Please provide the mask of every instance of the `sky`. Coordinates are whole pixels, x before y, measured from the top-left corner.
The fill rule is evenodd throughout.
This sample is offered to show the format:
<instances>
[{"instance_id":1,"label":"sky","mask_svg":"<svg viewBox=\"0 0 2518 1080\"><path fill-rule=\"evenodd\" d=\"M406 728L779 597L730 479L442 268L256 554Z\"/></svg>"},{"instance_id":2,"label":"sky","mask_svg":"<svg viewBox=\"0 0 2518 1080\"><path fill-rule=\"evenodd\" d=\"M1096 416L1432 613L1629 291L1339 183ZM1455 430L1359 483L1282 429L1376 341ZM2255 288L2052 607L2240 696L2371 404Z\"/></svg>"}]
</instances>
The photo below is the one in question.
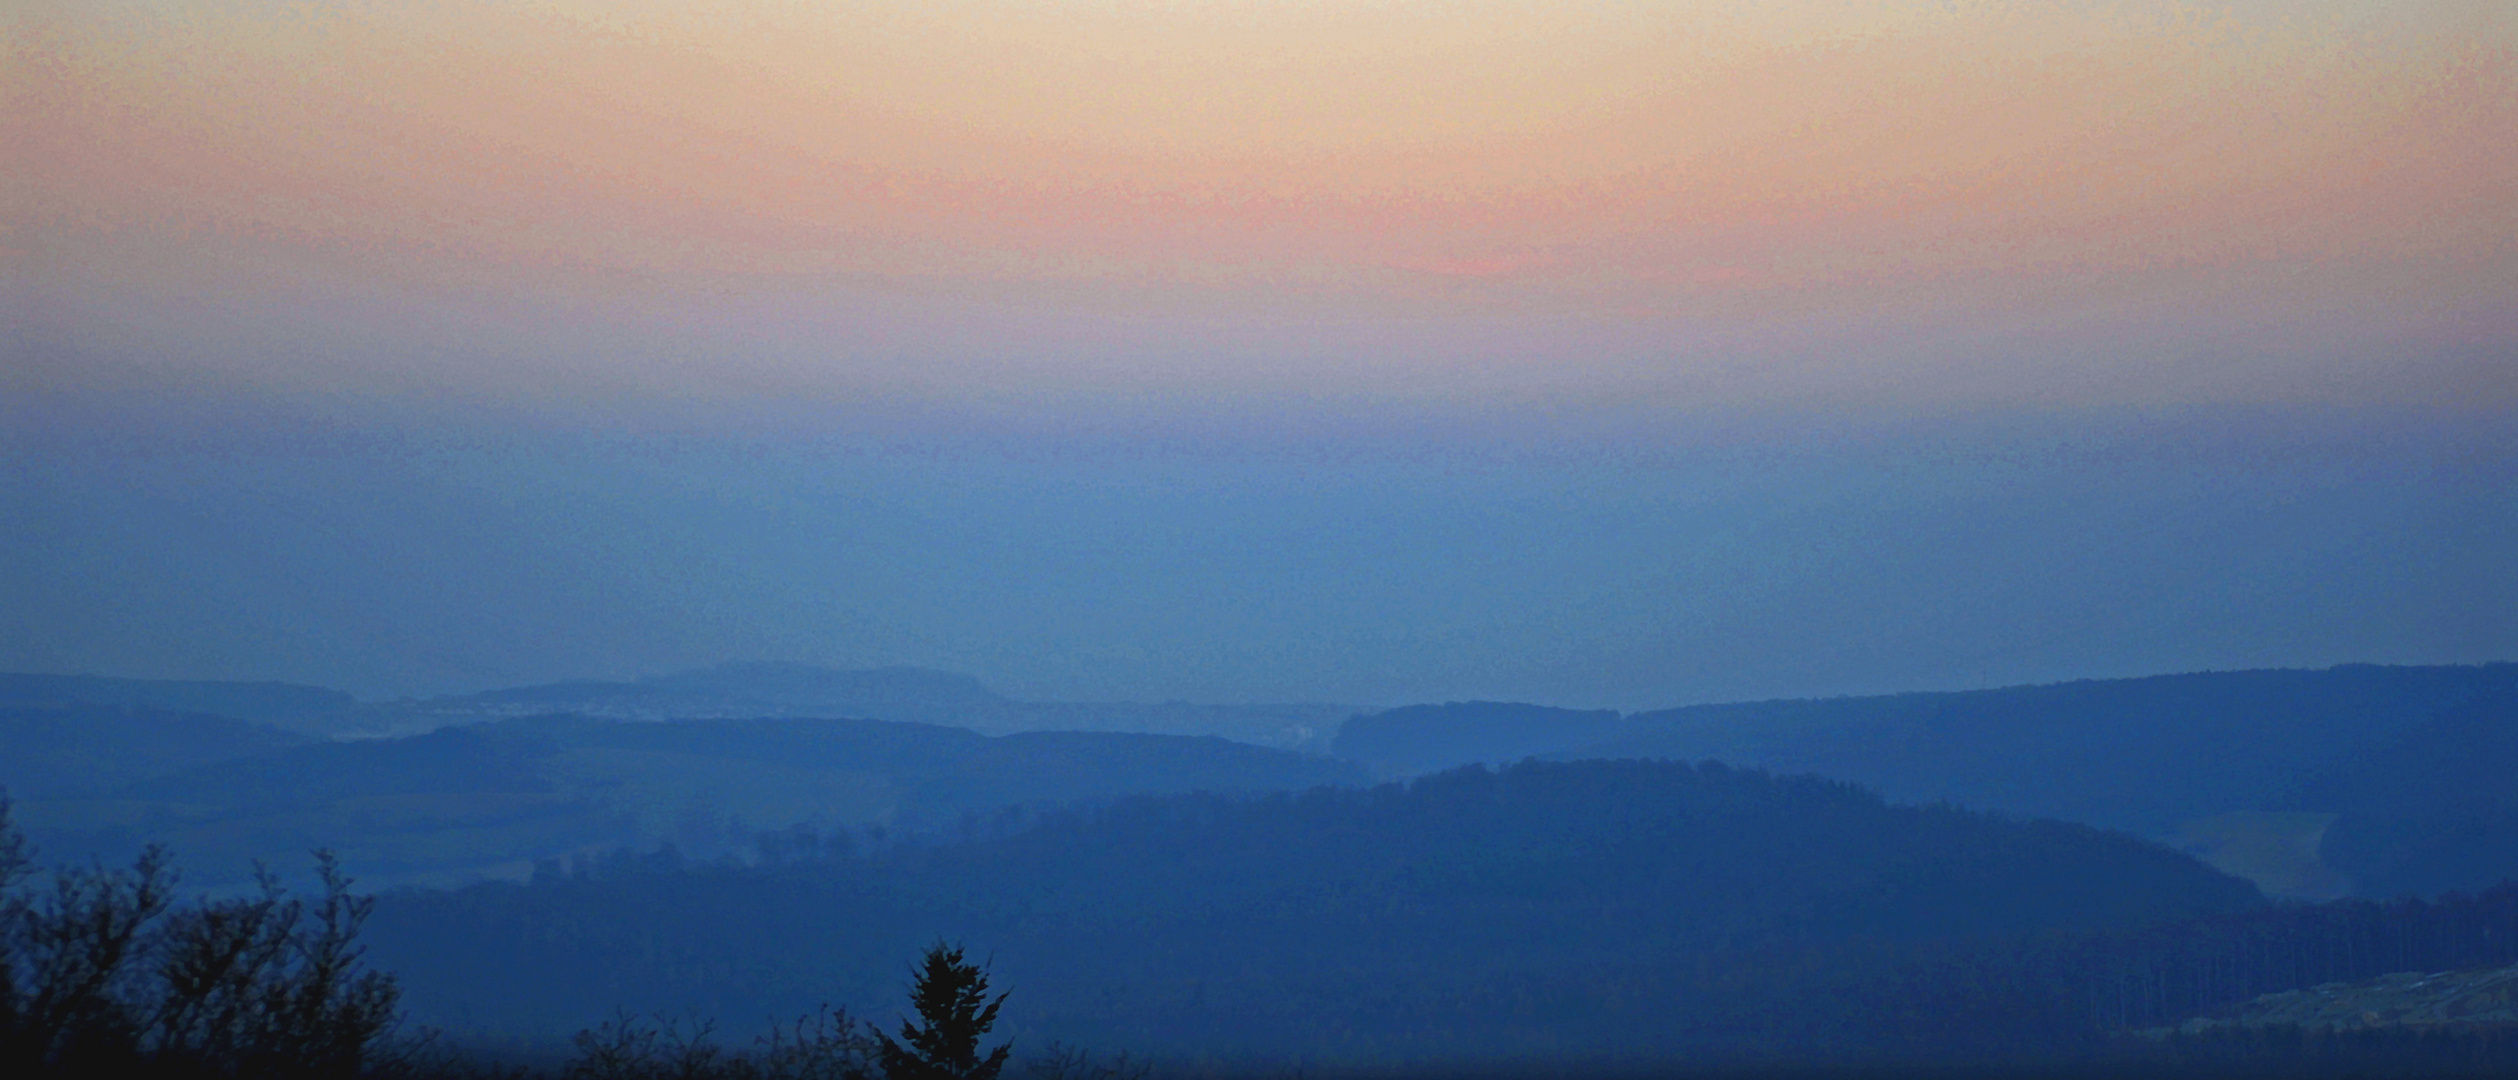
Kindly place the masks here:
<instances>
[{"instance_id":1,"label":"sky","mask_svg":"<svg viewBox=\"0 0 2518 1080\"><path fill-rule=\"evenodd\" d=\"M1968 3L1311 2L299 3L27 2L0 12L0 283L5 285L0 668L314 681L382 697L760 659L947 666L1032 697L1380 702L1490 696L1621 707L2245 666L2518 658L2518 143L2518 11L2500 2Z\"/></svg>"}]
</instances>

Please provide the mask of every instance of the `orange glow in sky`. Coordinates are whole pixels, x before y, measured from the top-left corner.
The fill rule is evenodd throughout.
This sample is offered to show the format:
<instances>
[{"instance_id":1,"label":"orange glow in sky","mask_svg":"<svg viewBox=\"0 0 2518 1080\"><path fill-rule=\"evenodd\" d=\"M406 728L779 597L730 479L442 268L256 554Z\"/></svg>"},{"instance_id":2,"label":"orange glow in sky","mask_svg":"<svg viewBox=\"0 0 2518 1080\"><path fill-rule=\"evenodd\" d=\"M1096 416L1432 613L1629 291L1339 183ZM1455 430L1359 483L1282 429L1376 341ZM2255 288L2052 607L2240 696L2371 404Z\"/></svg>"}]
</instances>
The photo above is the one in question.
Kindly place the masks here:
<instances>
[{"instance_id":1,"label":"orange glow in sky","mask_svg":"<svg viewBox=\"0 0 2518 1080\"><path fill-rule=\"evenodd\" d=\"M904 385L951 393L1157 388L1189 392L1456 393L2073 400L2511 397L2518 298L2518 9L2504 2L1778 3L952 0L801 3L198 3L34 0L7 20L5 258L24 333L52 357L125 358L273 383L566 388L591 378L678 392L725 383L839 394ZM56 359L50 379L77 381L83 360Z\"/></svg>"}]
</instances>

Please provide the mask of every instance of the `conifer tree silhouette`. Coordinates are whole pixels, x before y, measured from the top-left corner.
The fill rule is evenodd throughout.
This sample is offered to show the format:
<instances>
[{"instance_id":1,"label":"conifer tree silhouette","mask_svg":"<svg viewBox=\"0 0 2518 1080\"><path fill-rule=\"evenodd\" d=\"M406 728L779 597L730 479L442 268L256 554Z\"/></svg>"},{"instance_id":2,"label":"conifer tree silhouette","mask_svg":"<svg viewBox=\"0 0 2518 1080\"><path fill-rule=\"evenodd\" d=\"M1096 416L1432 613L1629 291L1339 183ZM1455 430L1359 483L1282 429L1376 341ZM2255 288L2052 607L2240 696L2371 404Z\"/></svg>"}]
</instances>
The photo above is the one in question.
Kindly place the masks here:
<instances>
[{"instance_id":1,"label":"conifer tree silhouette","mask_svg":"<svg viewBox=\"0 0 2518 1080\"><path fill-rule=\"evenodd\" d=\"M993 1026L1006 993L989 1000L986 971L965 961L962 948L938 942L926 951L915 976L910 998L919 1022L902 1021L899 1040L876 1030L880 1045L877 1056L887 1080L995 1080L1010 1054L1011 1044L1000 1045L982 1058L978 1043Z\"/></svg>"}]
</instances>

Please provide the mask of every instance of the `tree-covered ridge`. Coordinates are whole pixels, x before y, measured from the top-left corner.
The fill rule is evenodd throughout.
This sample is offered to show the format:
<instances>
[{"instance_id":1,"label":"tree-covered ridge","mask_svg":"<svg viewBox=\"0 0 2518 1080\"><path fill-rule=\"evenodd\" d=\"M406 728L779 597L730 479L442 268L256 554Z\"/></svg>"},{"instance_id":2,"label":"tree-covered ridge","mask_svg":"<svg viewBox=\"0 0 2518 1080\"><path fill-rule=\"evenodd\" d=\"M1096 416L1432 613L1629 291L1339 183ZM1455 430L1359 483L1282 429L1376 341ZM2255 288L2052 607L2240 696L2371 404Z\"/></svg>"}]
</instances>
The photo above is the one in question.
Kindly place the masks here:
<instances>
[{"instance_id":1,"label":"tree-covered ridge","mask_svg":"<svg viewBox=\"0 0 2518 1080\"><path fill-rule=\"evenodd\" d=\"M357 894L329 852L314 852L320 896L297 898L265 872L250 896L183 900L170 852L150 847L125 868L62 865L40 870L5 798L0 798L0 1074L18 1080L159 1077L175 1080L786 1080L996 1080L1014 1054L1009 1042L981 1050L1007 994L990 995L986 966L964 961L962 949L940 941L929 947L917 969L898 1039L829 1005L772 1029L746 1047L718 1041L713 1020L622 1017L575 1033L573 1058L530 1069L480 1060L426 1030L405 1030L395 979L366 965L359 934L375 899ZM1144 1068L1052 1043L1026 1062L1040 1080L1143 1080Z\"/></svg>"},{"instance_id":2,"label":"tree-covered ridge","mask_svg":"<svg viewBox=\"0 0 2518 1080\"><path fill-rule=\"evenodd\" d=\"M664 843L703 859L750 852L757 833L800 826L823 831L936 828L974 811L1159 792L1270 790L1363 780L1362 769L1335 760L1211 738L1091 732L1030 732L991 737L955 727L859 720L777 719L634 722L547 715L484 723L403 738L306 743L130 782L102 794L24 803L29 828L53 851L120 859L141 840L173 844L205 883L243 881L258 857L321 846L336 849L371 882L444 882L487 873L523 874L533 860Z\"/></svg>"},{"instance_id":3,"label":"tree-covered ridge","mask_svg":"<svg viewBox=\"0 0 2518 1080\"><path fill-rule=\"evenodd\" d=\"M2194 818L2228 811L2266 809L2309 777L2337 768L2467 701L2518 688L2518 663L2474 666L2406 667L2347 665L2328 669L2191 673L1958 692L1920 693L1861 698L1701 706L1634 715L1635 733L1581 750L1579 755L1704 757L1850 780L1905 800L1950 799L1968 805L2095 824L2157 837Z\"/></svg>"},{"instance_id":4,"label":"tree-covered ridge","mask_svg":"<svg viewBox=\"0 0 2518 1080\"><path fill-rule=\"evenodd\" d=\"M421 702L357 704L368 721L400 708L403 722L462 721L479 739L437 734L290 750L305 737L216 716L154 712L136 705L31 705L0 716L0 783L20 795L26 821L55 849L121 859L147 841L178 844L203 880L242 881L254 854L335 846L371 881L453 884L482 875L522 876L535 859L666 842L700 857L748 848L752 833L795 826L916 828L1007 805L1153 791L1278 788L1419 774L1461 762L1614 757L1706 759L1853 781L1910 803L1936 801L2119 828L2180 847L2284 897L2383 896L2482 887L2518 871L2512 816L2488 776L2518 725L2518 664L2212 672L1973 691L1713 705L1631 714L1488 702L1411 706L1347 719L1334 742L1342 763L1176 736L1036 730L986 740L964 726L814 719L812 709L897 708L977 726L1235 731L1260 712L1300 727L1320 720L1319 707L1116 706L1011 702L966 677L911 670L842 671L752 663L616 683L561 683ZM0 675L0 700L72 696L232 703L293 725L347 697L307 687ZM718 719L653 724L511 715L568 703L652 720L692 710Z\"/></svg>"},{"instance_id":5,"label":"tree-covered ridge","mask_svg":"<svg viewBox=\"0 0 2518 1080\"><path fill-rule=\"evenodd\" d=\"M2346 665L2328 669L2205 672L1976 690L1697 705L1621 715L1489 702L1407 707L1354 718L1341 730L1339 746L1367 763L1392 767L1511 761L1521 757L1706 759L1849 780L1910 802L1936 799L2161 835L2182 821L2215 813L2266 808L2313 775L2341 766L2471 699L2518 690L2518 664L2421 667Z\"/></svg>"},{"instance_id":6,"label":"tree-covered ridge","mask_svg":"<svg viewBox=\"0 0 2518 1080\"><path fill-rule=\"evenodd\" d=\"M2338 813L2321 846L2326 863L2359 881L2386 884L2388 892L2426 895L2473 886L2518 873L2518 687L2482 694L2442 711L2393 740L2300 784L2280 806Z\"/></svg>"},{"instance_id":7,"label":"tree-covered ridge","mask_svg":"<svg viewBox=\"0 0 2518 1080\"><path fill-rule=\"evenodd\" d=\"M729 1019L787 1015L821 1001L884 1002L901 955L939 934L986 945L1007 985L1022 989L1007 1013L1014 1033L1152 1051L1371 1059L1542 1053L1582 1044L1662 1051L1700 1044L1746 1049L1766 1036L1689 1019L1775 988L1766 973L1832 955L2031 934L2159 924L2260 906L2255 889L2157 846L2071 824L2017 821L1942 807L1902 807L1841 783L1671 762L1525 763L1442 774L1404 785L1234 798L1204 795L1150 797L1018 823L972 822L973 838L774 867L649 874L554 876L536 885L388 896L376 923L376 950L404 976L416 1009L448 1026L551 1033L585 1025L615 1006L698 1010ZM1825 997L1791 1015L1851 1024L1873 1006Z\"/></svg>"},{"instance_id":8,"label":"tree-covered ridge","mask_svg":"<svg viewBox=\"0 0 2518 1080\"><path fill-rule=\"evenodd\" d=\"M72 866L29 891L30 864L0 802L0 1053L17 1075L514 1076L465 1055L484 1039L557 1051L574 1009L586 1014L572 1045L544 1060L574 1080L849 1080L993 1076L1017 1059L1035 1077L1137 1077L1147 1058L1097 1057L1073 1046L1150 1050L1166 1069L1243 1074L1312 1062L1339 1068L1583 1070L1755 1063L2252 1070L2263 1076L2364 1069L2506 1069L2518 1051L2507 1024L2465 1024L2454 1040L2407 1034L2366 1017L2348 1047L2299 1033L2209 1026L2164 1041L2134 1037L2265 993L2518 960L2518 884L2479 897L2271 906L2242 885L2128 837L1946 808L1898 807L1840 783L1662 762L1530 763L1409 784L1240 799L1177 795L1025 817L969 818L963 840L791 850L767 867L673 865L671 858L552 868L532 886L398 894L378 908L376 961L403 976L452 1040L423 1045L393 1039L398 984L361 962L370 900L351 895L329 856L310 904L279 891L178 904L164 853L120 871ZM906 1001L892 997L917 935L973 934L981 962L932 935ZM870 1029L858 1017L898 1010L919 1018Z\"/></svg>"},{"instance_id":9,"label":"tree-covered ridge","mask_svg":"<svg viewBox=\"0 0 2518 1080\"><path fill-rule=\"evenodd\" d=\"M1406 706L1352 717L1340 726L1330 749L1336 756L1370 766L1386 776L1410 776L1475 763L1505 763L1602 743L1635 730L1633 725L1615 710L1576 710L1506 702L1476 701Z\"/></svg>"},{"instance_id":10,"label":"tree-covered ridge","mask_svg":"<svg viewBox=\"0 0 2518 1080\"><path fill-rule=\"evenodd\" d=\"M0 785L19 799L102 796L148 779L219 763L274 753L308 743L310 738L271 726L226 716L133 706L76 704L0 706Z\"/></svg>"},{"instance_id":11,"label":"tree-covered ridge","mask_svg":"<svg viewBox=\"0 0 2518 1080\"><path fill-rule=\"evenodd\" d=\"M1848 780L1902 801L1936 801L2100 825L2178 844L2289 895L2322 899L2345 892L2377 897L2481 888L2518 872L2518 824L2501 781L2518 762L2518 664L2424 667L2343 666L2329 669L2211 672L1968 691L1706 705L1624 715L1488 702L1409 707L1353 718L1341 731L1337 751L1388 775L1471 761L1502 762L1522 757L1706 759Z\"/></svg>"}]
</instances>

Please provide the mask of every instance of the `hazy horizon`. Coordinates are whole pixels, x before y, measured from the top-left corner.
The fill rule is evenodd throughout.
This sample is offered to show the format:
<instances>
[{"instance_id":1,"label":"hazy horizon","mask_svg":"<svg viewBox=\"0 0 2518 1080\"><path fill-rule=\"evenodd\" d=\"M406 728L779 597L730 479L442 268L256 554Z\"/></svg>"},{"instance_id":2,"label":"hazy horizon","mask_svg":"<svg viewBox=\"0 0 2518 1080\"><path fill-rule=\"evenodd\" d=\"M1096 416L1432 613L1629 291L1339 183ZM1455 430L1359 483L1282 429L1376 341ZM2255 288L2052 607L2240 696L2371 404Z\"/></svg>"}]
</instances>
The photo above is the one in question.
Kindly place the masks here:
<instances>
[{"instance_id":1,"label":"hazy horizon","mask_svg":"<svg viewBox=\"0 0 2518 1080\"><path fill-rule=\"evenodd\" d=\"M2518 207L2518 2L2434 0L12 0L0 20L0 1074L933 1080L1306 1076L2518 1076ZM754 662L951 673L867 678L759 668L623 689L604 684ZM309 683L335 692L64 677Z\"/></svg>"},{"instance_id":2,"label":"hazy horizon","mask_svg":"<svg viewBox=\"0 0 2518 1080\"><path fill-rule=\"evenodd\" d=\"M758 659L959 670L1022 698L1386 702L1485 697L1633 708L1730 698L1972 686L2211 668L2511 659L2518 648L2518 279L2518 23L2505 3L2177 4L1040 3L231 5L104 0L16 6L4 19L7 165L0 668L313 681L380 698Z\"/></svg>"},{"instance_id":3,"label":"hazy horizon","mask_svg":"<svg viewBox=\"0 0 2518 1080\"><path fill-rule=\"evenodd\" d=\"M14 425L9 503L18 509L0 668L155 677L286 679L387 699L574 678L626 678L740 659L927 667L969 674L1014 697L1063 700L1330 701L1363 705L1482 698L1635 709L1717 700L1972 687L2208 669L2493 661L2518 657L2518 522L2509 426L2495 413L2234 407L1846 420L1787 415L1508 418L1503 422L1309 415L1306 430L1238 416L1059 430L905 412L853 429L664 421L643 432L550 412L352 419L266 400L253 422L58 402Z\"/></svg>"}]
</instances>

